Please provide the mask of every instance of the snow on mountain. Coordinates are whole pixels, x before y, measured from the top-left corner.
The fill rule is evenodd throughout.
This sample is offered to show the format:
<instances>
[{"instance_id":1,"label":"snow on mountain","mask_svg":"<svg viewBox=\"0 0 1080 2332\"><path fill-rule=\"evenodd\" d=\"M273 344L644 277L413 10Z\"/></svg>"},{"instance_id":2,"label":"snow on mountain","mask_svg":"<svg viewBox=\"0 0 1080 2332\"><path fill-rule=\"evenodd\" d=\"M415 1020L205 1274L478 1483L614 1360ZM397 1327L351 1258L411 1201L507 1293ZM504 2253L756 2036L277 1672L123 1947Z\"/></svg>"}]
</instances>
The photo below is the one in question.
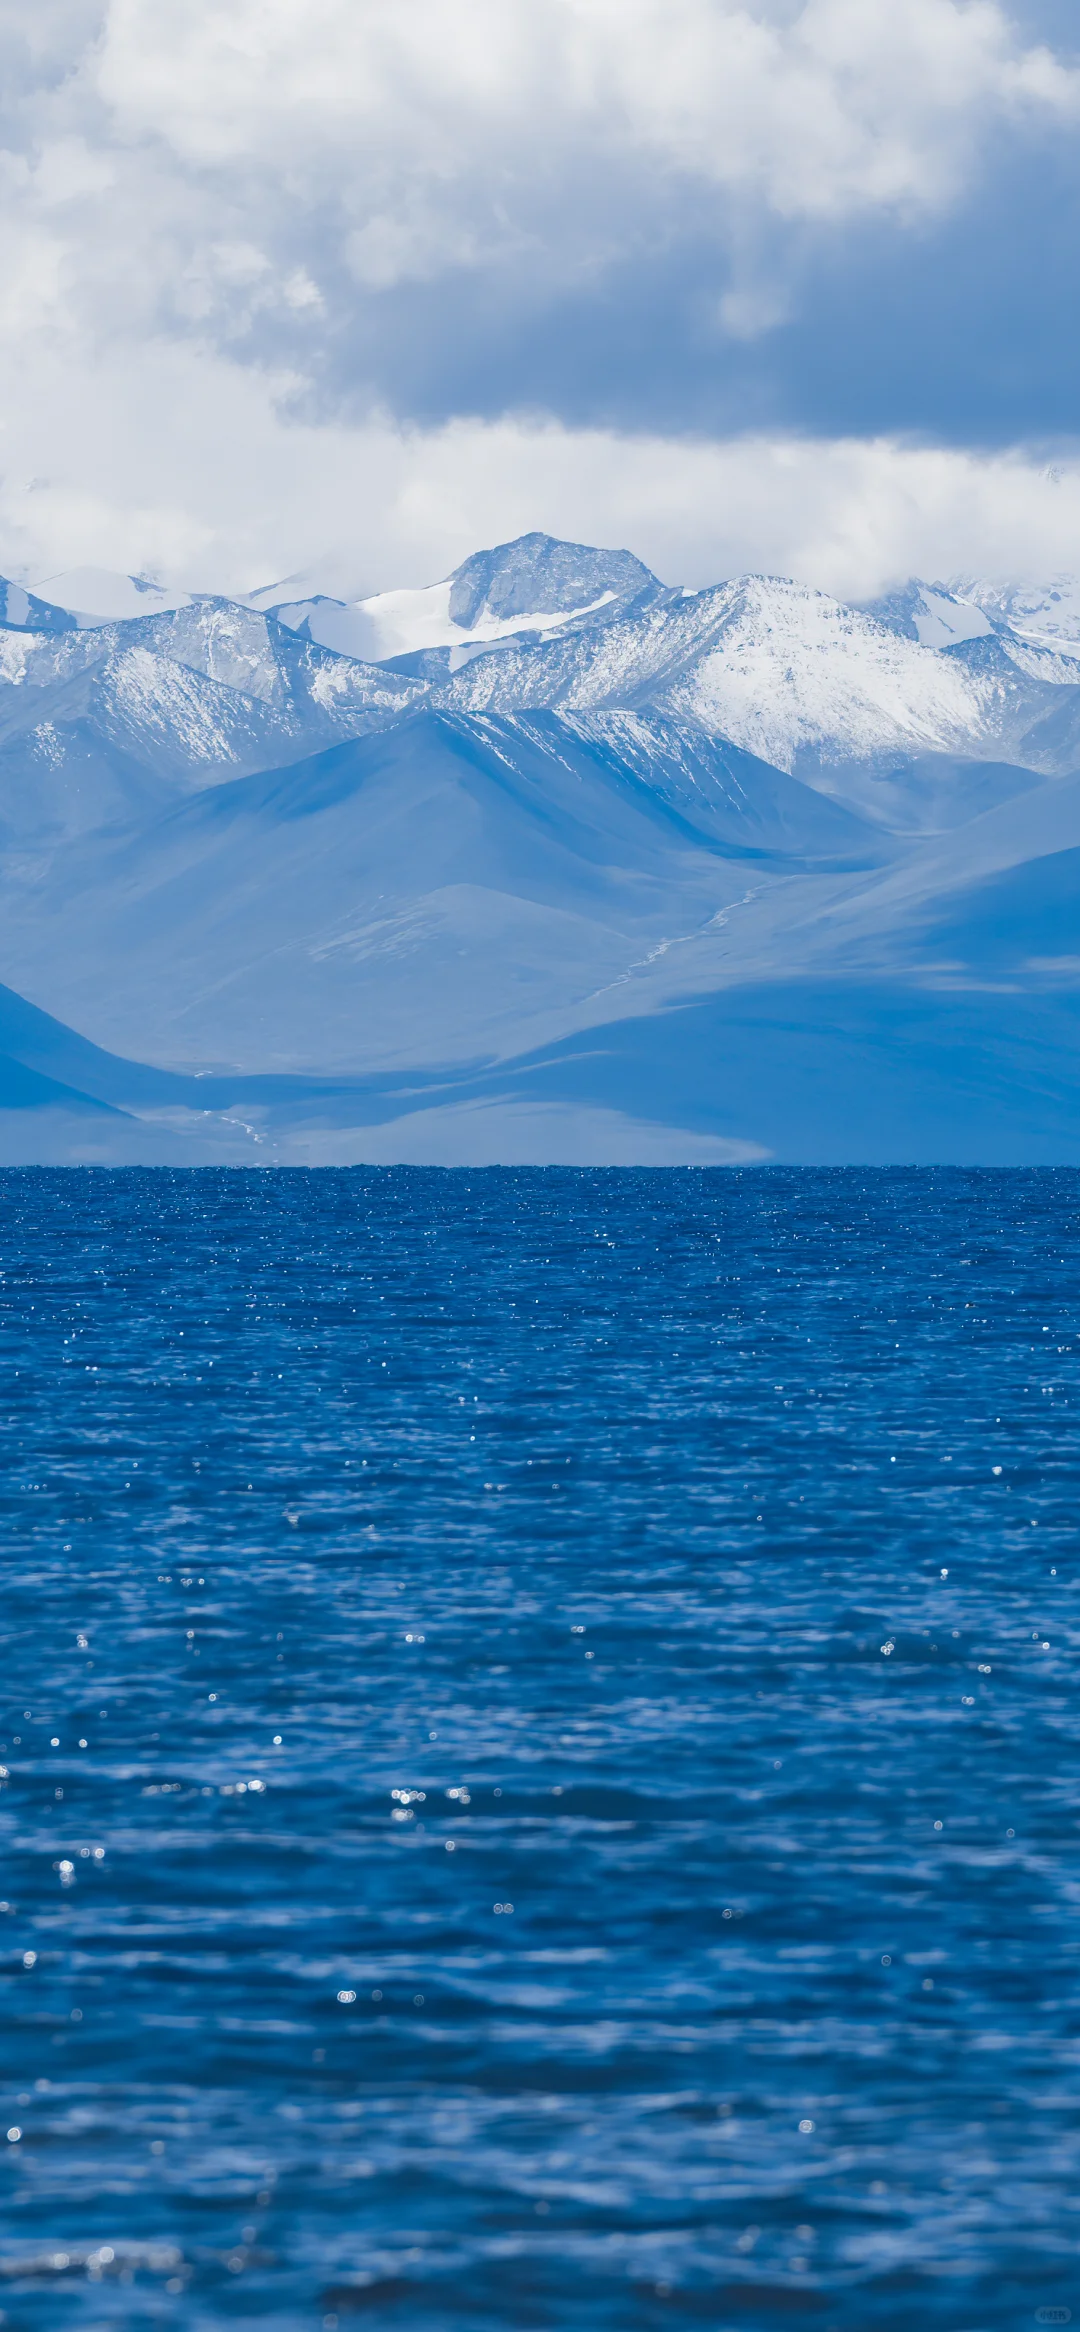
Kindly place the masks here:
<instances>
[{"instance_id":1,"label":"snow on mountain","mask_svg":"<svg viewBox=\"0 0 1080 2332\"><path fill-rule=\"evenodd\" d=\"M904 636L915 639L923 646L940 649L950 647L968 640L992 635L995 627L981 608L939 585L930 586L915 578L901 589L875 601L863 603L862 611Z\"/></svg>"},{"instance_id":2,"label":"snow on mountain","mask_svg":"<svg viewBox=\"0 0 1080 2332\"><path fill-rule=\"evenodd\" d=\"M355 551L345 550L320 556L304 567L252 592L238 595L238 603L257 612L274 613L282 605L303 600L329 599L340 605L354 605L370 593L370 567Z\"/></svg>"},{"instance_id":3,"label":"snow on mountain","mask_svg":"<svg viewBox=\"0 0 1080 2332\"><path fill-rule=\"evenodd\" d=\"M673 676L663 700L781 767L793 769L805 754L852 761L895 749L951 751L975 738L998 733L1001 711L1001 686L985 686L960 663L906 639L874 619L806 587L753 577L732 586L720 636L689 672Z\"/></svg>"},{"instance_id":4,"label":"snow on mountain","mask_svg":"<svg viewBox=\"0 0 1080 2332\"><path fill-rule=\"evenodd\" d=\"M361 733L399 715L419 692L402 677L344 662L279 631L268 671L255 659L240 670L262 685L257 695L238 688L227 640L209 630L207 661L225 663L235 678L226 682L153 644L159 617L146 623L38 641L25 634L18 643L28 662L22 685L0 690L0 824L9 844L24 844L150 814L180 793L219 784L244 772L276 767L324 744Z\"/></svg>"},{"instance_id":5,"label":"snow on mountain","mask_svg":"<svg viewBox=\"0 0 1080 2332\"><path fill-rule=\"evenodd\" d=\"M813 774L824 789L849 794L876 817L884 811L851 776L853 765L937 754L1024 763L1023 739L1038 730L1034 766L1059 769L1072 751L1070 718L1051 692L1080 686L1080 667L1050 643L1023 635L958 592L916 581L870 608L852 608L801 585L753 575L696 592L664 588L629 552L596 550L535 533L472 556L441 584L347 603L325 597L270 603L270 590L243 605L204 595L146 611L155 587L130 583L124 605L140 610L108 625L98 614L99 637L138 643L268 705L292 705L288 733L315 748L333 730L403 709L407 682L450 709L506 714L547 706L565 711L654 709L691 721L779 768ZM0 676L41 682L49 664L40 633L22 652L0 631ZM73 667L68 633L56 637L57 674ZM108 603L107 577L95 604Z\"/></svg>"},{"instance_id":6,"label":"snow on mountain","mask_svg":"<svg viewBox=\"0 0 1080 2332\"><path fill-rule=\"evenodd\" d=\"M995 625L1003 625L1026 638L1052 643L1080 654L1080 577L1062 574L1045 585L1002 584L975 577L956 577L948 589L985 612Z\"/></svg>"},{"instance_id":7,"label":"snow on mountain","mask_svg":"<svg viewBox=\"0 0 1080 2332\"><path fill-rule=\"evenodd\" d=\"M611 604L615 595L608 591L584 607L564 612L536 610L526 616L498 619L486 614L469 628L456 624L451 613L452 583L448 581L422 590L389 592L348 608L330 600L312 600L280 606L274 611L280 622L339 654L380 662L449 647L457 656L476 643L487 644L535 630L546 635L560 628L574 616L592 614Z\"/></svg>"},{"instance_id":8,"label":"snow on mountain","mask_svg":"<svg viewBox=\"0 0 1080 2332\"><path fill-rule=\"evenodd\" d=\"M191 604L191 594L164 589L147 578L123 575L94 567L83 567L39 580L30 587L33 594L48 607L70 614L80 627L92 627Z\"/></svg>"},{"instance_id":9,"label":"snow on mountain","mask_svg":"<svg viewBox=\"0 0 1080 2332\"><path fill-rule=\"evenodd\" d=\"M729 614L735 585L721 585L711 592L664 592L628 610L618 605L608 620L568 627L547 641L527 637L470 657L435 691L441 701L458 709L505 713L547 706L568 710L629 709L656 704L677 673L694 665L714 644Z\"/></svg>"},{"instance_id":10,"label":"snow on mountain","mask_svg":"<svg viewBox=\"0 0 1080 2332\"><path fill-rule=\"evenodd\" d=\"M338 653L378 661L450 649L450 670L471 649L535 631L548 636L569 623L662 592L656 578L628 551L601 551L535 533L468 558L446 580L426 588L385 592L349 605L323 595L272 600L267 593L256 594L259 604L272 608L278 620Z\"/></svg>"},{"instance_id":11,"label":"snow on mountain","mask_svg":"<svg viewBox=\"0 0 1080 2332\"><path fill-rule=\"evenodd\" d=\"M16 722L24 717L20 696L8 693L47 690L76 675L99 665L110 650L118 645L118 635L105 630L83 631L58 627L53 630L0 628L0 724L14 711Z\"/></svg>"},{"instance_id":12,"label":"snow on mountain","mask_svg":"<svg viewBox=\"0 0 1080 2332\"><path fill-rule=\"evenodd\" d=\"M313 746L364 726L372 716L389 716L404 710L423 693L420 685L406 676L330 651L282 626L274 615L264 615L225 600L205 600L181 611L149 618L136 628L125 626L123 635L216 681L288 711L289 734L299 742L308 733Z\"/></svg>"},{"instance_id":13,"label":"snow on mountain","mask_svg":"<svg viewBox=\"0 0 1080 2332\"><path fill-rule=\"evenodd\" d=\"M78 628L76 618L66 609L47 603L13 581L0 577L0 625L17 630L28 630L40 633L68 632Z\"/></svg>"},{"instance_id":14,"label":"snow on mountain","mask_svg":"<svg viewBox=\"0 0 1080 2332\"><path fill-rule=\"evenodd\" d=\"M682 722L660 714L603 711L590 713L518 715L512 725L520 733L536 736L550 752L565 753L569 739L579 740L609 771L620 788L641 788L663 803L698 837L732 859L763 860L784 859L791 868L862 866L880 863L890 855L884 836L851 809L724 740L711 737L695 722Z\"/></svg>"},{"instance_id":15,"label":"snow on mountain","mask_svg":"<svg viewBox=\"0 0 1080 2332\"><path fill-rule=\"evenodd\" d=\"M938 753L1023 760L1014 745L1054 702L1053 680L1024 674L993 633L942 652L808 587L768 577L746 577L695 593L666 593L594 630L587 625L549 642L519 643L473 657L438 689L439 701L463 709L507 712L544 703L564 710L653 707L689 720L773 764L860 801L856 769L887 756Z\"/></svg>"},{"instance_id":16,"label":"snow on mountain","mask_svg":"<svg viewBox=\"0 0 1080 2332\"><path fill-rule=\"evenodd\" d=\"M511 542L472 555L452 573L449 615L456 626L472 632L482 621L532 623L537 610L569 616L615 599L630 600L659 592L662 587L644 565L626 550L600 550L580 544L563 542L541 533L530 533Z\"/></svg>"},{"instance_id":17,"label":"snow on mountain","mask_svg":"<svg viewBox=\"0 0 1080 2332\"><path fill-rule=\"evenodd\" d=\"M159 812L176 794L198 789L289 753L280 714L139 645L105 652L82 671L0 702L0 820L8 846L34 844Z\"/></svg>"},{"instance_id":18,"label":"snow on mountain","mask_svg":"<svg viewBox=\"0 0 1080 2332\"><path fill-rule=\"evenodd\" d=\"M205 597L178 608L92 627L41 631L0 627L0 824L11 846L148 813L176 794L281 763L399 716L423 690L406 676L341 658L295 636L272 619L219 599Z\"/></svg>"},{"instance_id":19,"label":"snow on mountain","mask_svg":"<svg viewBox=\"0 0 1080 2332\"><path fill-rule=\"evenodd\" d=\"M276 731L285 726L259 699L252 699L142 645L131 645L108 659L97 682L99 713L118 745L183 776L194 784L207 782L203 773L216 767L233 773L238 765L250 766L253 754L262 766Z\"/></svg>"},{"instance_id":20,"label":"snow on mountain","mask_svg":"<svg viewBox=\"0 0 1080 2332\"><path fill-rule=\"evenodd\" d=\"M133 640L244 695L280 705L287 693L276 651L277 629L265 616L222 598L203 597L181 608L148 615L135 624L117 628L114 635L118 645L123 638Z\"/></svg>"}]
</instances>

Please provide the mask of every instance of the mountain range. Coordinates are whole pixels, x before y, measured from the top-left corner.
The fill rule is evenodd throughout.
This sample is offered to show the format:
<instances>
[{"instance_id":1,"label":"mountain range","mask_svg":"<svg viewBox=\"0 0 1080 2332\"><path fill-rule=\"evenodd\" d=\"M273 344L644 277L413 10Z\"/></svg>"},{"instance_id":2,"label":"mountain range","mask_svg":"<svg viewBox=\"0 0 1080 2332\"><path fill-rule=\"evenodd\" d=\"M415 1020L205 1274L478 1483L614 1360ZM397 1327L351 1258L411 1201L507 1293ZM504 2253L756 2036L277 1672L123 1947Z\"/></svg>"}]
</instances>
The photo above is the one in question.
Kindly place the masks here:
<instances>
[{"instance_id":1,"label":"mountain range","mask_svg":"<svg viewBox=\"0 0 1080 2332\"><path fill-rule=\"evenodd\" d=\"M430 588L353 597L340 563L233 600L88 570L0 588L0 1159L31 1162L418 1163L1065 1163L1080 1160L1080 586L1062 577L1040 590L964 579L911 584L861 608L779 577L743 576L700 590L666 587L633 555L530 535L476 554Z\"/></svg>"}]
</instances>

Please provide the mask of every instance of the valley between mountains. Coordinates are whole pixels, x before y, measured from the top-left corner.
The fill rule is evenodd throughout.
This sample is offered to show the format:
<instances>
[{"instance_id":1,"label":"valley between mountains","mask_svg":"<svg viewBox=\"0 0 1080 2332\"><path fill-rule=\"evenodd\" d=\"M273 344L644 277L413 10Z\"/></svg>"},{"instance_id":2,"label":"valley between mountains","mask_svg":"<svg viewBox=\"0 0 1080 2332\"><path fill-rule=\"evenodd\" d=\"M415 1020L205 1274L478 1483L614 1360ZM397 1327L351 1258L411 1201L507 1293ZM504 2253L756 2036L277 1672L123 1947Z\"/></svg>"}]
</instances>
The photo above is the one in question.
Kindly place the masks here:
<instances>
[{"instance_id":1,"label":"valley between mountains","mask_svg":"<svg viewBox=\"0 0 1080 2332\"><path fill-rule=\"evenodd\" d=\"M751 575L696 592L664 586L634 557L534 535L475 555L442 584L357 599L313 573L234 601L86 571L0 592L0 1158L24 1162L374 1164L1066 1163L1080 1159L1080 599L1073 585L914 584L862 609L785 580Z\"/></svg>"}]
</instances>

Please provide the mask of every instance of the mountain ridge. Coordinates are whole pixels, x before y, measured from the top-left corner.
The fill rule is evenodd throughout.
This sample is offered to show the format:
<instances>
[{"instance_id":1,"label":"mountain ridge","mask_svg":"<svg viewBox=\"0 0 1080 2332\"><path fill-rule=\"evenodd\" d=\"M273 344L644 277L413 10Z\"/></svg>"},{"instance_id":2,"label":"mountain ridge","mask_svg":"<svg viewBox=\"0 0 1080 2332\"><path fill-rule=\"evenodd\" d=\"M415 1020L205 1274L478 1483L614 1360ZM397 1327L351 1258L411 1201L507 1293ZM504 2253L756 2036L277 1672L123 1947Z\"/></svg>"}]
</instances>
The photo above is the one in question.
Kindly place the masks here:
<instances>
[{"instance_id":1,"label":"mountain ridge","mask_svg":"<svg viewBox=\"0 0 1080 2332\"><path fill-rule=\"evenodd\" d=\"M772 1155L879 1154L903 1093L917 1154L965 1155L970 1128L994 1155L1022 1155L1025 1122L1040 1154L1080 1155L1073 998L1080 989L1080 664L1064 628L1036 630L1039 593L913 582L861 608L787 579L747 574L699 589L665 585L629 551L604 551L535 533L472 555L439 585L347 601L277 586L237 599L97 576L89 612L0 581L0 973L10 992L123 1064L105 1131L82 1054L15 1060L10 1107L0 1095L0 1154L25 1155L38 1119L68 1156L85 1140L96 1156L273 1156L342 1162L404 1143L462 1163L504 1139L510 1152L720 1162ZM335 634L394 649L370 659L328 643ZM861 1101L847 1056L862 1061L877 1117ZM994 1094L1007 1093L1008 1137L994 1134ZM949 1094L950 1073L968 1096L967 1129ZM95 1123L79 1132L82 1091Z\"/></svg>"}]
</instances>

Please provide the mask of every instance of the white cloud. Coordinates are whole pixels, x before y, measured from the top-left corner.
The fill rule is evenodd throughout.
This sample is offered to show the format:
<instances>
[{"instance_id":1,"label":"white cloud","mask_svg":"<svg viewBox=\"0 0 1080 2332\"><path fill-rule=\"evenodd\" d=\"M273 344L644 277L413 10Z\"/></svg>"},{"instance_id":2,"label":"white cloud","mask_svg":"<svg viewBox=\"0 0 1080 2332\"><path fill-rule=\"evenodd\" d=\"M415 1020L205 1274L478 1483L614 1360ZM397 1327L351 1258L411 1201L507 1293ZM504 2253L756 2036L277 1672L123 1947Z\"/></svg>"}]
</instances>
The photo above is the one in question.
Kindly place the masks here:
<instances>
[{"instance_id":1,"label":"white cloud","mask_svg":"<svg viewBox=\"0 0 1080 2332\"><path fill-rule=\"evenodd\" d=\"M190 0L35 0L42 31L0 33L0 67L9 69L7 226L16 246L45 220L64 239L55 318L117 332L190 324L189 284L217 285L197 314L234 344L238 328L274 306L313 323L318 297L299 310L286 289L302 270L317 296L333 279L340 302L351 277L358 297L454 270L517 261L548 281L568 281L687 227L723 235L748 207L785 220L835 223L869 212L917 216L948 205L1008 123L1067 125L1080 115L1080 74L1021 38L997 0L464 0ZM261 253L266 279L247 308L215 268L218 251L247 244Z\"/></svg>"},{"instance_id":2,"label":"white cloud","mask_svg":"<svg viewBox=\"0 0 1080 2332\"><path fill-rule=\"evenodd\" d=\"M0 379L0 570L24 580L85 562L159 573L163 580L226 589L246 589L330 555L339 587L361 592L435 580L473 549L532 528L634 549L668 581L701 584L747 568L790 574L846 596L865 596L914 571L931 578L961 570L1031 581L1076 565L1080 528L1080 466L1059 463L1055 473L1020 454L984 455L875 440L808 441L754 436L712 443L569 429L551 423L457 421L430 431L404 429L385 416L356 427L298 421L288 413L288 383L216 355L158 340L144 348L137 371L116 357L85 365L73 410L65 351L56 349L26 376L9 353Z\"/></svg>"},{"instance_id":3,"label":"white cloud","mask_svg":"<svg viewBox=\"0 0 1080 2332\"><path fill-rule=\"evenodd\" d=\"M706 186L751 187L785 214L840 212L866 204L923 206L948 196L964 163L967 136L1018 110L1077 111L1077 79L1044 48L1025 49L995 0L809 0L794 9L724 0L388 0L192 0L172 9L155 0L111 0L102 45L87 66L87 82L110 107L120 136L160 138L182 162L202 166L284 160L299 176L343 171L346 202L401 188L413 203L418 185L463 189L492 224L509 196L527 210L529 185L544 154L564 169L576 151L687 174Z\"/></svg>"},{"instance_id":4,"label":"white cloud","mask_svg":"<svg viewBox=\"0 0 1080 2332\"><path fill-rule=\"evenodd\" d=\"M341 378L364 367L369 306L393 287L512 260L522 280L587 283L607 264L728 222L734 275L712 309L730 340L754 340L784 315L788 292L762 261L753 220L768 213L813 225L874 211L909 217L948 203L1007 124L1068 125L1080 110L1080 74L1024 39L994 0L458 0L39 0L0 30L0 196L0 566L22 574L97 562L240 588L340 545L361 588L430 579L477 545L535 525L579 537L628 542L668 577L700 582L746 565L775 567L854 593L912 568L1030 574L1069 563L1080 510L1073 471L1054 489L1026 459L914 450L886 442L809 445L760 437L709 445L506 420L411 432L388 419L312 421L330 347Z\"/></svg>"}]
</instances>

